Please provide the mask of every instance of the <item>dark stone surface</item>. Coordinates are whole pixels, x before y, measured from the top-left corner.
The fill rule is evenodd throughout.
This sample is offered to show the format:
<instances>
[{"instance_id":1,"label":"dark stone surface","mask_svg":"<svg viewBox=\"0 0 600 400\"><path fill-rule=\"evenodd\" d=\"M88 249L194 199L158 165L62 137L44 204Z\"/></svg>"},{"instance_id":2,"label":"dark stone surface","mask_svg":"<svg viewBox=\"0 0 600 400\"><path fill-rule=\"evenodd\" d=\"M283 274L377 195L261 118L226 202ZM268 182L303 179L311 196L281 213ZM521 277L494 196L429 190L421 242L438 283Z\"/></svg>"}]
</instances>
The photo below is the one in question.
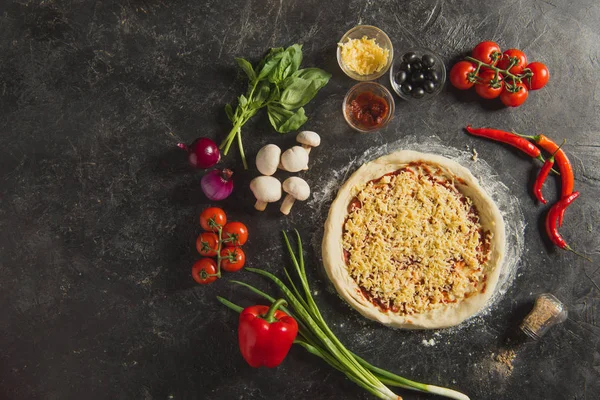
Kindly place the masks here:
<instances>
[{"instance_id":1,"label":"dark stone surface","mask_svg":"<svg viewBox=\"0 0 600 400\"><path fill-rule=\"evenodd\" d=\"M395 331L363 320L334 295L320 268L316 246L306 245L317 302L336 333L348 347L377 364L411 378L462 390L475 399L593 399L600 393L600 273L598 268L600 175L599 128L600 7L596 1L420 1L238 2L216 1L6 1L0 8L0 295L0 399L366 399L370 397L335 370L297 347L283 365L275 370L254 370L243 362L236 345L236 316L214 300L220 294L246 306L258 299L223 279L207 287L194 285L189 268L198 257L193 244L199 229L197 217L207 203L199 189L200 172L189 171L170 131L189 142L200 135L221 140L230 128L222 107L246 89L232 57L245 56L255 63L268 47L304 43L305 65L319 66L333 73L331 82L306 109L310 119L305 127L322 133L323 145L312 154L311 169L303 174L319 196L331 176L369 148L410 135L436 135L446 144L460 149L475 145L481 158L497 170L499 180L520 198L527 225L525 232L526 247L515 282L493 311L458 330L438 333ZM339 110L344 94L354 83L339 70L334 56L336 41L345 31L360 22L379 26L389 34L397 52L415 45L433 48L450 64L482 39L496 40L503 48L518 47L550 67L551 82L518 109L507 109L447 87L436 99L418 106L397 100L395 121L381 133L361 136L347 127ZM468 123L568 138L566 148L574 164L577 188L583 195L568 212L562 234L594 260L593 264L550 246L541 228L546 207L535 206L528 192L534 172L531 161L511 149L465 135L461 128ZM250 265L278 271L287 263L278 231L297 227L307 242L320 242L324 212L299 203L287 219L272 205L263 215L255 211L247 184L255 172L242 172L235 149L221 164L237 168L235 194L222 203L232 219L244 220L252 232L246 248ZM512 374L500 373L491 355L514 345L513 332L538 293L553 292L569 306L569 319L537 343L519 344ZM292 145L295 135L277 135L262 114L244 127L244 141L250 160L264 144ZM233 276L275 290L247 271ZM433 398L399 390L406 399ZM546 185L547 196L555 196L556 183ZM437 345L428 347L421 342L433 338Z\"/></svg>"}]
</instances>

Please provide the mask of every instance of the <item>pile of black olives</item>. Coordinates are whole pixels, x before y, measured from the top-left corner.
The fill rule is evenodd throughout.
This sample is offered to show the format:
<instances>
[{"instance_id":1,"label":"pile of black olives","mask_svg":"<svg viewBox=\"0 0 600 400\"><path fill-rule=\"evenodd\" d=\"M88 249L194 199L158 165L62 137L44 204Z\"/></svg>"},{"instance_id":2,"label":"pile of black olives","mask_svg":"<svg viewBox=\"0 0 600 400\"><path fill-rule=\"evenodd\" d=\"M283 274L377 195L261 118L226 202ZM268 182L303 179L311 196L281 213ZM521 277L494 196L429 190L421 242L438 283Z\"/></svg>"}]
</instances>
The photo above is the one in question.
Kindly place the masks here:
<instances>
[{"instance_id":1,"label":"pile of black olives","mask_svg":"<svg viewBox=\"0 0 600 400\"><path fill-rule=\"evenodd\" d=\"M436 70L437 65L434 57L430 54L425 53L420 59L414 52L407 52L402 57L402 63L398 66L398 71L395 76L395 80L403 94L418 99L424 97L426 93L430 94L434 92L440 84L440 75Z\"/></svg>"}]
</instances>

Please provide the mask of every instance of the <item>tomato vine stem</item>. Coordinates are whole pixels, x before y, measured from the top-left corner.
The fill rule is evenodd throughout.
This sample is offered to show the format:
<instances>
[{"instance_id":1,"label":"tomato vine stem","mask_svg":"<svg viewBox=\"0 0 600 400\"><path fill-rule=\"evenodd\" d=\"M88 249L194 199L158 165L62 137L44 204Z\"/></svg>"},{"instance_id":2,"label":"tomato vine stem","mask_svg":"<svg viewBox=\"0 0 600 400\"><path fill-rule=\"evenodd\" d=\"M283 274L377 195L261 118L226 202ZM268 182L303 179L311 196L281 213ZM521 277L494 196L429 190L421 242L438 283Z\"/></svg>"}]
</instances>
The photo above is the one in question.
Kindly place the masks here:
<instances>
[{"instance_id":1,"label":"tomato vine stem","mask_svg":"<svg viewBox=\"0 0 600 400\"><path fill-rule=\"evenodd\" d=\"M466 60L477 64L477 68L475 72L470 75L469 80L474 83L477 83L478 75L481 68L484 67L494 71L496 75L492 81L492 84L497 84L499 75L501 72L505 81L508 76L512 81L512 85L506 84L507 90L513 92L517 92L521 89L516 83L521 83L523 79L531 78L532 74L528 69L524 74L516 75L508 71L517 64L518 60L513 57L510 58L510 62L506 69L499 68L492 64L489 64L468 55L465 59Z\"/></svg>"}]
</instances>

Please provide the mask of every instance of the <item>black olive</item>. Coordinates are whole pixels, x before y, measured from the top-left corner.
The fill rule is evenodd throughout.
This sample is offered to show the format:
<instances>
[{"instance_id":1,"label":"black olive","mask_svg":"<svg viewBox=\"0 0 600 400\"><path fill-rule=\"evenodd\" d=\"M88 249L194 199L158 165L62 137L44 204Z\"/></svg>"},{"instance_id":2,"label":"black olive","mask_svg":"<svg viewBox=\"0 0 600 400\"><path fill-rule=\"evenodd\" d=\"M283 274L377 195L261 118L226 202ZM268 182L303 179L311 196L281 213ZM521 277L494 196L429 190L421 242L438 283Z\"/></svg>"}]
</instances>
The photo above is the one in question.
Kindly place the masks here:
<instances>
[{"instance_id":1,"label":"black olive","mask_svg":"<svg viewBox=\"0 0 600 400\"><path fill-rule=\"evenodd\" d=\"M414 61L410 64L412 67L413 71L419 71L423 69L423 63L418 59Z\"/></svg>"},{"instance_id":2,"label":"black olive","mask_svg":"<svg viewBox=\"0 0 600 400\"><path fill-rule=\"evenodd\" d=\"M424 90L428 93L432 93L434 92L436 88L436 84L433 82L429 80L428 80L423 83Z\"/></svg>"},{"instance_id":3,"label":"black olive","mask_svg":"<svg viewBox=\"0 0 600 400\"><path fill-rule=\"evenodd\" d=\"M411 82L414 83L422 83L425 79L424 73L419 71L416 71L411 74Z\"/></svg>"},{"instance_id":4,"label":"black olive","mask_svg":"<svg viewBox=\"0 0 600 400\"><path fill-rule=\"evenodd\" d=\"M410 83L406 83L402 84L400 89L403 94L408 95L412 92L413 89Z\"/></svg>"},{"instance_id":5,"label":"black olive","mask_svg":"<svg viewBox=\"0 0 600 400\"><path fill-rule=\"evenodd\" d=\"M433 56L429 54L424 54L421 59L424 66L427 67L431 67L435 65L435 60Z\"/></svg>"},{"instance_id":6,"label":"black olive","mask_svg":"<svg viewBox=\"0 0 600 400\"><path fill-rule=\"evenodd\" d=\"M412 71L412 67L410 63L404 62L402 62L399 66L399 70L404 71L405 71L408 73L410 73Z\"/></svg>"},{"instance_id":7,"label":"black olive","mask_svg":"<svg viewBox=\"0 0 600 400\"><path fill-rule=\"evenodd\" d=\"M425 94L425 92L423 88L421 87L416 87L418 88L414 88L411 93L412 97L417 99L422 98Z\"/></svg>"},{"instance_id":8,"label":"black olive","mask_svg":"<svg viewBox=\"0 0 600 400\"><path fill-rule=\"evenodd\" d=\"M413 52L408 52L403 55L403 61L410 63L418 59L418 56Z\"/></svg>"},{"instance_id":9,"label":"black olive","mask_svg":"<svg viewBox=\"0 0 600 400\"><path fill-rule=\"evenodd\" d=\"M435 83L439 82L439 74L434 70L430 70L426 72L425 78Z\"/></svg>"},{"instance_id":10,"label":"black olive","mask_svg":"<svg viewBox=\"0 0 600 400\"><path fill-rule=\"evenodd\" d=\"M401 70L397 72L395 79L397 84L401 84L405 82L408 76L407 72L403 70Z\"/></svg>"}]
</instances>

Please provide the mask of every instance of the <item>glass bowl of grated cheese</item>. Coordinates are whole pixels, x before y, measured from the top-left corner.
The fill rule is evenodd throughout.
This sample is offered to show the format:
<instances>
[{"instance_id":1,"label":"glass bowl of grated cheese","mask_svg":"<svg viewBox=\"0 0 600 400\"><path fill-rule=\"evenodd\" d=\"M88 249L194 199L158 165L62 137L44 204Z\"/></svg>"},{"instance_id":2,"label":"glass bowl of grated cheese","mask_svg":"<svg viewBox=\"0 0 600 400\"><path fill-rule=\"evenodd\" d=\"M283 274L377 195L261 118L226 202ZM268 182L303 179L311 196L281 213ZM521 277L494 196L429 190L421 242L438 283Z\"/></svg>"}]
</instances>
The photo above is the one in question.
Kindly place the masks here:
<instances>
[{"instance_id":1,"label":"glass bowl of grated cheese","mask_svg":"<svg viewBox=\"0 0 600 400\"><path fill-rule=\"evenodd\" d=\"M392 64L393 56L393 47L391 41L385 32L375 26L365 25L358 25L346 32L339 42L337 48L337 58L339 66L346 75L355 80L360 81L368 81L377 79L386 73Z\"/></svg>"}]
</instances>

